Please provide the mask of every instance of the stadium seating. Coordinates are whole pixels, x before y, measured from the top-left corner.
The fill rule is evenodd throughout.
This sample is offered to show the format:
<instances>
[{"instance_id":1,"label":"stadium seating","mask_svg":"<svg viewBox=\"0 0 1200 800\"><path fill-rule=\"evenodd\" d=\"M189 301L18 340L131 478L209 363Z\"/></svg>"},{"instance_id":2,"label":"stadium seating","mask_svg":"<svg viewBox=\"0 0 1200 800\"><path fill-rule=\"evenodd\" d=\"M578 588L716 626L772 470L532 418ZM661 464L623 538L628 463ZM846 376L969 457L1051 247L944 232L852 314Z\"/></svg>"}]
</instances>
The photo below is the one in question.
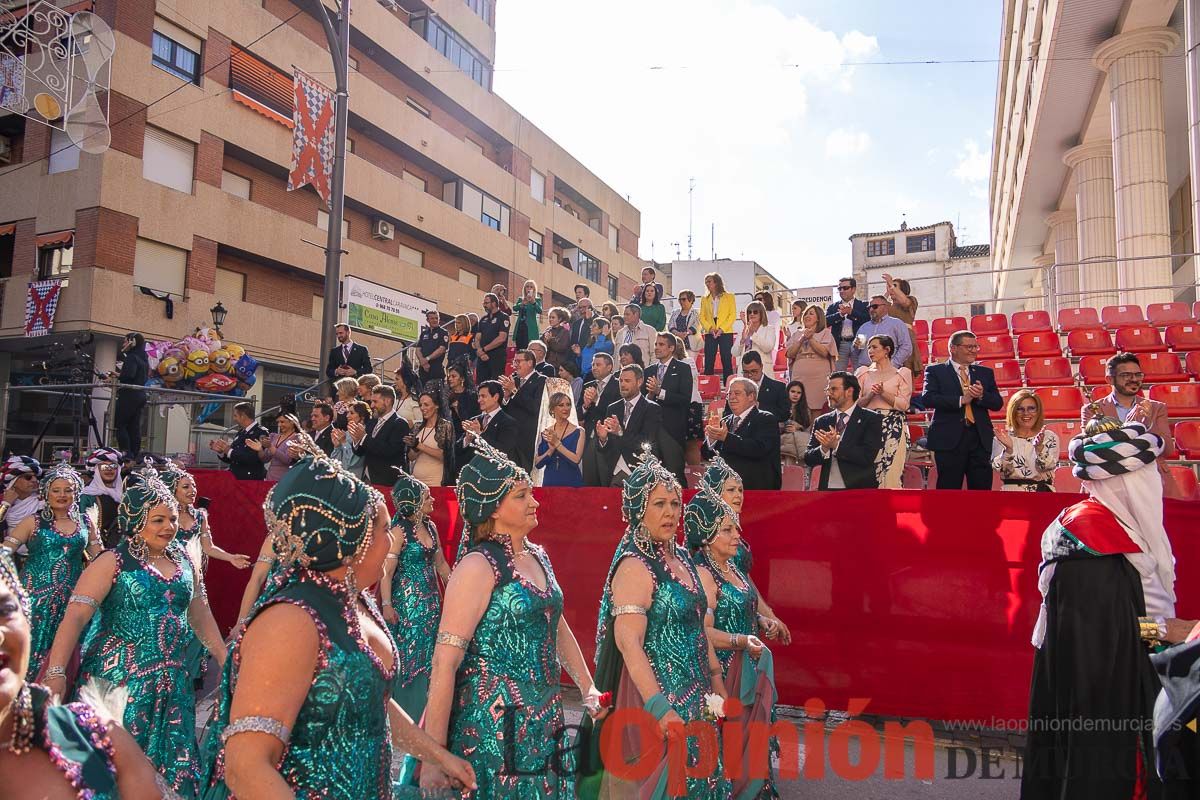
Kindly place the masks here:
<instances>
[{"instance_id":1,"label":"stadium seating","mask_svg":"<svg viewBox=\"0 0 1200 800\"><path fill-rule=\"evenodd\" d=\"M1151 386L1149 390L1149 398L1165 403L1170 417L1176 419L1187 417L1200 417L1200 384L1194 383L1185 383L1181 384L1162 384Z\"/></svg>"},{"instance_id":2,"label":"stadium seating","mask_svg":"<svg viewBox=\"0 0 1200 800\"><path fill-rule=\"evenodd\" d=\"M1078 373L1083 379L1085 384L1089 386L1107 384L1107 365L1108 355L1088 355L1080 358L1078 366Z\"/></svg>"},{"instance_id":3,"label":"stadium seating","mask_svg":"<svg viewBox=\"0 0 1200 800\"><path fill-rule=\"evenodd\" d=\"M948 348L949 338L936 338L932 340L931 351L931 359L934 361L944 360L949 357Z\"/></svg>"},{"instance_id":4,"label":"stadium seating","mask_svg":"<svg viewBox=\"0 0 1200 800\"><path fill-rule=\"evenodd\" d=\"M1018 389L1012 388L999 387L998 391L1002 399L1002 403L999 409L989 412L989 416L993 419L997 419L1001 420L1005 419L1007 406L1009 399Z\"/></svg>"},{"instance_id":5,"label":"stadium seating","mask_svg":"<svg viewBox=\"0 0 1200 800\"><path fill-rule=\"evenodd\" d=\"M776 372L786 370L788 365L786 354L786 350L781 348L776 351L774 362L772 367Z\"/></svg>"},{"instance_id":6,"label":"stadium seating","mask_svg":"<svg viewBox=\"0 0 1200 800\"><path fill-rule=\"evenodd\" d=\"M1192 420L1185 420L1175 424L1173 431L1176 447L1183 457L1189 459L1200 460L1200 421Z\"/></svg>"},{"instance_id":7,"label":"stadium seating","mask_svg":"<svg viewBox=\"0 0 1200 800\"><path fill-rule=\"evenodd\" d=\"M1023 359L1062 356L1062 349L1058 335L1051 332L1032 332L1019 334L1017 342L1017 355Z\"/></svg>"},{"instance_id":8,"label":"stadium seating","mask_svg":"<svg viewBox=\"0 0 1200 800\"><path fill-rule=\"evenodd\" d=\"M1112 392L1112 387L1106 384L1093 387L1090 389L1089 398L1089 402L1095 402L1108 397Z\"/></svg>"},{"instance_id":9,"label":"stadium seating","mask_svg":"<svg viewBox=\"0 0 1200 800\"><path fill-rule=\"evenodd\" d=\"M1199 301L1194 302L1192 308L1193 319L1194 318L1200 321L1200 299Z\"/></svg>"},{"instance_id":10,"label":"stadium seating","mask_svg":"<svg viewBox=\"0 0 1200 800\"><path fill-rule=\"evenodd\" d=\"M965 317L959 316L934 319L931 325L931 335L935 340L940 338L945 339L957 331L967 329L967 322Z\"/></svg>"},{"instance_id":11,"label":"stadium seating","mask_svg":"<svg viewBox=\"0 0 1200 800\"><path fill-rule=\"evenodd\" d=\"M782 482L782 489L785 491L803 491L805 488L805 475L807 467L800 465L789 465L783 465ZM814 470L812 487L815 489L818 484L820 466Z\"/></svg>"},{"instance_id":12,"label":"stadium seating","mask_svg":"<svg viewBox=\"0 0 1200 800\"><path fill-rule=\"evenodd\" d=\"M1082 394L1078 388L1073 387L1040 387L1034 390L1042 401L1046 419L1079 419L1081 407L1084 403Z\"/></svg>"},{"instance_id":13,"label":"stadium seating","mask_svg":"<svg viewBox=\"0 0 1200 800\"><path fill-rule=\"evenodd\" d=\"M920 466L909 464L905 466L902 475L902 488L907 489L925 489L925 472Z\"/></svg>"},{"instance_id":14,"label":"stadium seating","mask_svg":"<svg viewBox=\"0 0 1200 800\"><path fill-rule=\"evenodd\" d=\"M1196 500L1200 490L1200 482L1198 482L1196 473L1193 467L1185 465L1169 465L1168 469L1175 482L1180 494L1180 498L1186 500Z\"/></svg>"},{"instance_id":15,"label":"stadium seating","mask_svg":"<svg viewBox=\"0 0 1200 800\"><path fill-rule=\"evenodd\" d=\"M1068 459L1068 444L1072 438L1079 434L1082 430L1082 426L1079 420L1067 420L1047 422L1045 426L1048 429L1054 431L1059 440L1059 458L1064 461Z\"/></svg>"},{"instance_id":16,"label":"stadium seating","mask_svg":"<svg viewBox=\"0 0 1200 800\"><path fill-rule=\"evenodd\" d=\"M698 375L698 388L702 400L706 402L714 399L718 397L721 391L721 376L717 375L705 376L707 375Z\"/></svg>"},{"instance_id":17,"label":"stadium seating","mask_svg":"<svg viewBox=\"0 0 1200 800\"><path fill-rule=\"evenodd\" d=\"M930 335L930 324L928 320L922 319L916 319L913 326L918 341L928 342Z\"/></svg>"},{"instance_id":18,"label":"stadium seating","mask_svg":"<svg viewBox=\"0 0 1200 800\"><path fill-rule=\"evenodd\" d=\"M1087 307L1085 308L1067 308L1058 310L1058 326L1060 331L1066 333L1076 330L1102 328L1098 312L1093 308Z\"/></svg>"},{"instance_id":19,"label":"stadium seating","mask_svg":"<svg viewBox=\"0 0 1200 800\"><path fill-rule=\"evenodd\" d=\"M1051 332L1053 328L1049 314L1044 311L1026 311L1013 313L1011 320L1011 328L1014 335L1025 333Z\"/></svg>"},{"instance_id":20,"label":"stadium seating","mask_svg":"<svg viewBox=\"0 0 1200 800\"><path fill-rule=\"evenodd\" d=\"M1145 375L1145 381L1152 383L1188 382L1191 378L1185 371L1178 355L1171 353L1144 353L1139 356L1139 362Z\"/></svg>"},{"instance_id":21,"label":"stadium seating","mask_svg":"<svg viewBox=\"0 0 1200 800\"><path fill-rule=\"evenodd\" d=\"M1165 333L1165 340L1167 345L1176 352L1183 352L1200 350L1200 324L1192 323L1178 323L1167 326Z\"/></svg>"},{"instance_id":22,"label":"stadium seating","mask_svg":"<svg viewBox=\"0 0 1200 800\"><path fill-rule=\"evenodd\" d=\"M1159 328L1178 323L1195 323L1195 319L1187 303L1180 302L1151 304L1147 306L1147 318L1150 324Z\"/></svg>"},{"instance_id":23,"label":"stadium seating","mask_svg":"<svg viewBox=\"0 0 1200 800\"><path fill-rule=\"evenodd\" d=\"M1074 477L1071 466L1061 466L1055 469L1054 478L1054 483L1055 491L1059 493L1074 494L1082 493L1080 479Z\"/></svg>"},{"instance_id":24,"label":"stadium seating","mask_svg":"<svg viewBox=\"0 0 1200 800\"><path fill-rule=\"evenodd\" d=\"M1076 329L1068 333L1067 347L1072 356L1097 355L1111 356L1116 353L1110 334L1104 330L1088 329Z\"/></svg>"},{"instance_id":25,"label":"stadium seating","mask_svg":"<svg viewBox=\"0 0 1200 800\"><path fill-rule=\"evenodd\" d=\"M977 341L979 345L978 357L982 359L1010 359L1015 357L1012 337L1004 333L1004 335L977 335Z\"/></svg>"},{"instance_id":26,"label":"stadium seating","mask_svg":"<svg viewBox=\"0 0 1200 800\"><path fill-rule=\"evenodd\" d=\"M1145 324L1119 327L1116 331L1116 347L1118 351L1138 353L1166 352L1167 348L1157 328Z\"/></svg>"},{"instance_id":27,"label":"stadium seating","mask_svg":"<svg viewBox=\"0 0 1200 800\"><path fill-rule=\"evenodd\" d=\"M1200 351L1193 351L1187 353L1185 364L1187 370L1193 378L1200 380Z\"/></svg>"},{"instance_id":28,"label":"stadium seating","mask_svg":"<svg viewBox=\"0 0 1200 800\"><path fill-rule=\"evenodd\" d=\"M1146 324L1142 308L1136 305L1114 305L1101 308L1101 319L1104 327L1110 330L1125 326Z\"/></svg>"},{"instance_id":29,"label":"stadium seating","mask_svg":"<svg viewBox=\"0 0 1200 800\"><path fill-rule=\"evenodd\" d=\"M985 314L972 316L970 323L970 330L978 336L989 335L1009 335L1009 322L1006 314Z\"/></svg>"},{"instance_id":30,"label":"stadium seating","mask_svg":"<svg viewBox=\"0 0 1200 800\"><path fill-rule=\"evenodd\" d=\"M1075 381L1069 360L1061 356L1045 358L1032 358L1026 361L1025 368L1025 385L1032 387L1043 386L1069 386L1074 385Z\"/></svg>"},{"instance_id":31,"label":"stadium seating","mask_svg":"<svg viewBox=\"0 0 1200 800\"><path fill-rule=\"evenodd\" d=\"M1023 386L1019 362L1011 360L981 361L980 365L992 369L998 387L1005 387L1010 388Z\"/></svg>"}]
</instances>

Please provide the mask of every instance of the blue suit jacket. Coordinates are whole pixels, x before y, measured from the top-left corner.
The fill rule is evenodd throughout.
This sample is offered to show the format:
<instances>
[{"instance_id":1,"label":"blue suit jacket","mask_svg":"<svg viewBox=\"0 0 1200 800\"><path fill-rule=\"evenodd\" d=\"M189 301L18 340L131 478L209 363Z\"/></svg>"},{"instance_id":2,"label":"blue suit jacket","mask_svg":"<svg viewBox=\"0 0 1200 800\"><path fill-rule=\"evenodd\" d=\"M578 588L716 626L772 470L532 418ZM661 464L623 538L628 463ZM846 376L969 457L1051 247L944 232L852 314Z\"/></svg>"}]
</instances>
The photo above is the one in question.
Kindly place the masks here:
<instances>
[{"instance_id":1,"label":"blue suit jacket","mask_svg":"<svg viewBox=\"0 0 1200 800\"><path fill-rule=\"evenodd\" d=\"M826 321L828 326L832 331L835 341L841 341L841 325L845 318L838 309L842 301L838 300L828 306L826 313ZM854 334L858 333L860 326L870 319L868 305L865 301L855 298L853 302L853 306L850 316Z\"/></svg>"},{"instance_id":2,"label":"blue suit jacket","mask_svg":"<svg viewBox=\"0 0 1200 800\"><path fill-rule=\"evenodd\" d=\"M948 361L927 365L924 374L924 384L921 400L924 408L935 410L927 435L929 450L951 450L957 446L966 427L964 408L959 402L963 394L957 371ZM982 444L990 451L993 434L989 411L1002 409L1003 401L997 387L992 369L976 364L968 366L971 383L978 382L983 385L983 396L971 402L976 427L979 431Z\"/></svg>"}]
</instances>

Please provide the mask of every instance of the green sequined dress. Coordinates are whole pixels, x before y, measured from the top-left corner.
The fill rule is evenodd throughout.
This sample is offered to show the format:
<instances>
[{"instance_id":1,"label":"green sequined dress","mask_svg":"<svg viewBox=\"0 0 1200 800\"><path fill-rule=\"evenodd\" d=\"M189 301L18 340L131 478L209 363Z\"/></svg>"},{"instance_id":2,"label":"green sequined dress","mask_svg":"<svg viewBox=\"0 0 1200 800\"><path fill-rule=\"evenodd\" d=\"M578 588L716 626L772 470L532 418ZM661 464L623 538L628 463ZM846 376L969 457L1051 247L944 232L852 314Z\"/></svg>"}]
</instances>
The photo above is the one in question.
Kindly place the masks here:
<instances>
[{"instance_id":1,"label":"green sequined dress","mask_svg":"<svg viewBox=\"0 0 1200 800\"><path fill-rule=\"evenodd\" d=\"M405 544L399 554L391 585L391 601L399 622L389 626L397 644L399 655L399 669L391 694L413 720L419 722L426 706L432 659L441 611L441 600L434 560L439 545L436 527L429 519L424 524L433 544L426 548L417 537L414 523L409 520L396 520L396 526L403 532Z\"/></svg>"},{"instance_id":2,"label":"green sequined dress","mask_svg":"<svg viewBox=\"0 0 1200 800\"><path fill-rule=\"evenodd\" d=\"M614 711L642 709L647 699L642 697L629 676L614 637L611 585L612 577L622 560L635 557L650 571L654 584L651 606L647 610L643 648L664 697L685 724L703 720L704 697L712 691L704 622L707 603L696 569L685 549L672 544L676 556L687 568L690 587L680 582L665 562L665 545L648 554L636 545L628 532L615 553L602 598L598 628L595 684L600 691L614 692ZM605 772L598 751L601 728L585 717L583 726L589 733L589 761L579 785L579 797L624 796L633 791L637 797L659 800L668 796L666 766L658 768L636 786ZM707 777L686 778L686 797L694 799L731 798L731 783L723 777L720 755L716 754L714 771ZM649 750L638 741L638 735L627 728L623 743L623 755L631 764ZM700 756L698 739L691 737L688 742L689 764L696 764Z\"/></svg>"},{"instance_id":3,"label":"green sequined dress","mask_svg":"<svg viewBox=\"0 0 1200 800\"><path fill-rule=\"evenodd\" d=\"M31 636L28 675L38 676L65 613L70 595L82 571L87 540L87 527L81 523L74 534L63 535L39 515L37 527L27 543L28 557L22 571L21 579L31 603Z\"/></svg>"},{"instance_id":4,"label":"green sequined dress","mask_svg":"<svg viewBox=\"0 0 1200 800\"><path fill-rule=\"evenodd\" d=\"M61 705L53 702L48 689L38 684L30 683L34 725L33 746L44 751L52 764L75 791L78 798L89 800L118 800L117 778L114 760L114 748L106 725L91 706L82 702Z\"/></svg>"},{"instance_id":5,"label":"green sequined dress","mask_svg":"<svg viewBox=\"0 0 1200 800\"><path fill-rule=\"evenodd\" d=\"M398 659L392 642L392 667L389 671L360 632L357 615L349 605L344 584L316 571L298 569L275 572L264 589L265 600L252 610L250 622L266 608L279 603L289 603L303 609L312 619L321 641L318 663L305 703L300 709L278 770L297 798L331 800L387 800L392 797L390 774L392 748L387 710ZM225 783L225 752L219 736L229 722L229 713L241 658L241 634L233 645L223 673L217 701L204 738L204 800L221 800L232 796ZM381 629L387 631L386 624L370 600L366 605Z\"/></svg>"},{"instance_id":6,"label":"green sequined dress","mask_svg":"<svg viewBox=\"0 0 1200 800\"><path fill-rule=\"evenodd\" d=\"M183 797L195 797L198 763L195 735L195 696L188 675L185 651L193 635L187 612L195 590L193 567L183 548L173 543L167 550L176 567L174 575L168 579L130 554L128 537L113 550L117 563L112 586L93 618L83 644L79 686L93 678L126 688L129 695L122 722L166 782Z\"/></svg>"},{"instance_id":7,"label":"green sequined dress","mask_svg":"<svg viewBox=\"0 0 1200 800\"><path fill-rule=\"evenodd\" d=\"M481 554L490 563L495 581L491 597L458 670L448 736L448 749L472 763L478 782L477 800L533 800L574 797L575 761L573 752L560 753L572 745L562 740L564 723L560 683L561 669L557 654L557 630L564 598L544 549L527 541L527 549L539 560L548 582L544 591L521 576L514 568L506 537L503 544L485 540L468 552Z\"/></svg>"},{"instance_id":8,"label":"green sequined dress","mask_svg":"<svg viewBox=\"0 0 1200 800\"><path fill-rule=\"evenodd\" d=\"M192 509L193 525L189 528L179 527L176 539L184 548L192 561L198 568L200 583L196 589L207 597L204 582L204 576L207 566L207 557L203 554L201 536L207 513L206 509ZM207 651L194 631L186 648L186 660L191 680L195 681L203 677L208 655Z\"/></svg>"}]
</instances>

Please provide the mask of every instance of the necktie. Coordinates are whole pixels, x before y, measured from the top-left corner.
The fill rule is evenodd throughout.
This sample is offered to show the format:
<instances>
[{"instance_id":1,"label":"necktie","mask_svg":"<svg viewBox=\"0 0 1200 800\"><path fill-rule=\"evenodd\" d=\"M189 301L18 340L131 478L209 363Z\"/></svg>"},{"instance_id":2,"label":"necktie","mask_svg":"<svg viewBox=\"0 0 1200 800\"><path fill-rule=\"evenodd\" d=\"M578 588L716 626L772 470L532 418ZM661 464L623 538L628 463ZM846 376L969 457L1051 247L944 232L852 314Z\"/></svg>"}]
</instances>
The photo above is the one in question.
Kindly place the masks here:
<instances>
[{"instance_id":1,"label":"necktie","mask_svg":"<svg viewBox=\"0 0 1200 800\"><path fill-rule=\"evenodd\" d=\"M843 434L847 426L848 415L844 413L839 413L835 427L836 431L839 435Z\"/></svg>"},{"instance_id":2,"label":"necktie","mask_svg":"<svg viewBox=\"0 0 1200 800\"><path fill-rule=\"evenodd\" d=\"M627 425L631 416L633 408L633 400L625 400L625 413L623 423L623 425Z\"/></svg>"},{"instance_id":3,"label":"necktie","mask_svg":"<svg viewBox=\"0 0 1200 800\"><path fill-rule=\"evenodd\" d=\"M970 383L967 365L959 365L958 369L961 388L965 398ZM975 420L973 409L971 405L970 398L967 398L967 402L963 405L965 419L968 424L974 424Z\"/></svg>"},{"instance_id":4,"label":"necktie","mask_svg":"<svg viewBox=\"0 0 1200 800\"><path fill-rule=\"evenodd\" d=\"M629 344L633 342L634 334L633 328L627 328L625 339L625 344Z\"/></svg>"},{"instance_id":5,"label":"necktie","mask_svg":"<svg viewBox=\"0 0 1200 800\"><path fill-rule=\"evenodd\" d=\"M342 347L344 358L347 362L350 354L350 344L346 344Z\"/></svg>"},{"instance_id":6,"label":"necktie","mask_svg":"<svg viewBox=\"0 0 1200 800\"><path fill-rule=\"evenodd\" d=\"M482 414L481 432L486 430L489 424L491 419L491 415L484 414L483 416Z\"/></svg>"}]
</instances>

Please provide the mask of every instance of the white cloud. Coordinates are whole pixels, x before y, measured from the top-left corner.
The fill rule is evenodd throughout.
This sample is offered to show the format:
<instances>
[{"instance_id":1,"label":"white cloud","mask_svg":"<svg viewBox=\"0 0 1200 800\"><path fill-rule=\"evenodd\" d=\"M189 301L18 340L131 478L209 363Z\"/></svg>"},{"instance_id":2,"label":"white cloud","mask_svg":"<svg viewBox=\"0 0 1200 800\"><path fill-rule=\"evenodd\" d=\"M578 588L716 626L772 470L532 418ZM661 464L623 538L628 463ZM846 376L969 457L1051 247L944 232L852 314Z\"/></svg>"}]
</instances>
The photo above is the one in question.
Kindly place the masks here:
<instances>
[{"instance_id":1,"label":"white cloud","mask_svg":"<svg viewBox=\"0 0 1200 800\"><path fill-rule=\"evenodd\" d=\"M839 128L830 132L825 141L825 152L828 157L846 157L860 155L866 152L871 144L871 137L866 131L845 129Z\"/></svg>"},{"instance_id":2,"label":"white cloud","mask_svg":"<svg viewBox=\"0 0 1200 800\"><path fill-rule=\"evenodd\" d=\"M979 144L973 139L966 139L958 157L958 162L953 172L954 176L967 183L980 183L988 180L990 166L988 153L981 150Z\"/></svg>"}]
</instances>

